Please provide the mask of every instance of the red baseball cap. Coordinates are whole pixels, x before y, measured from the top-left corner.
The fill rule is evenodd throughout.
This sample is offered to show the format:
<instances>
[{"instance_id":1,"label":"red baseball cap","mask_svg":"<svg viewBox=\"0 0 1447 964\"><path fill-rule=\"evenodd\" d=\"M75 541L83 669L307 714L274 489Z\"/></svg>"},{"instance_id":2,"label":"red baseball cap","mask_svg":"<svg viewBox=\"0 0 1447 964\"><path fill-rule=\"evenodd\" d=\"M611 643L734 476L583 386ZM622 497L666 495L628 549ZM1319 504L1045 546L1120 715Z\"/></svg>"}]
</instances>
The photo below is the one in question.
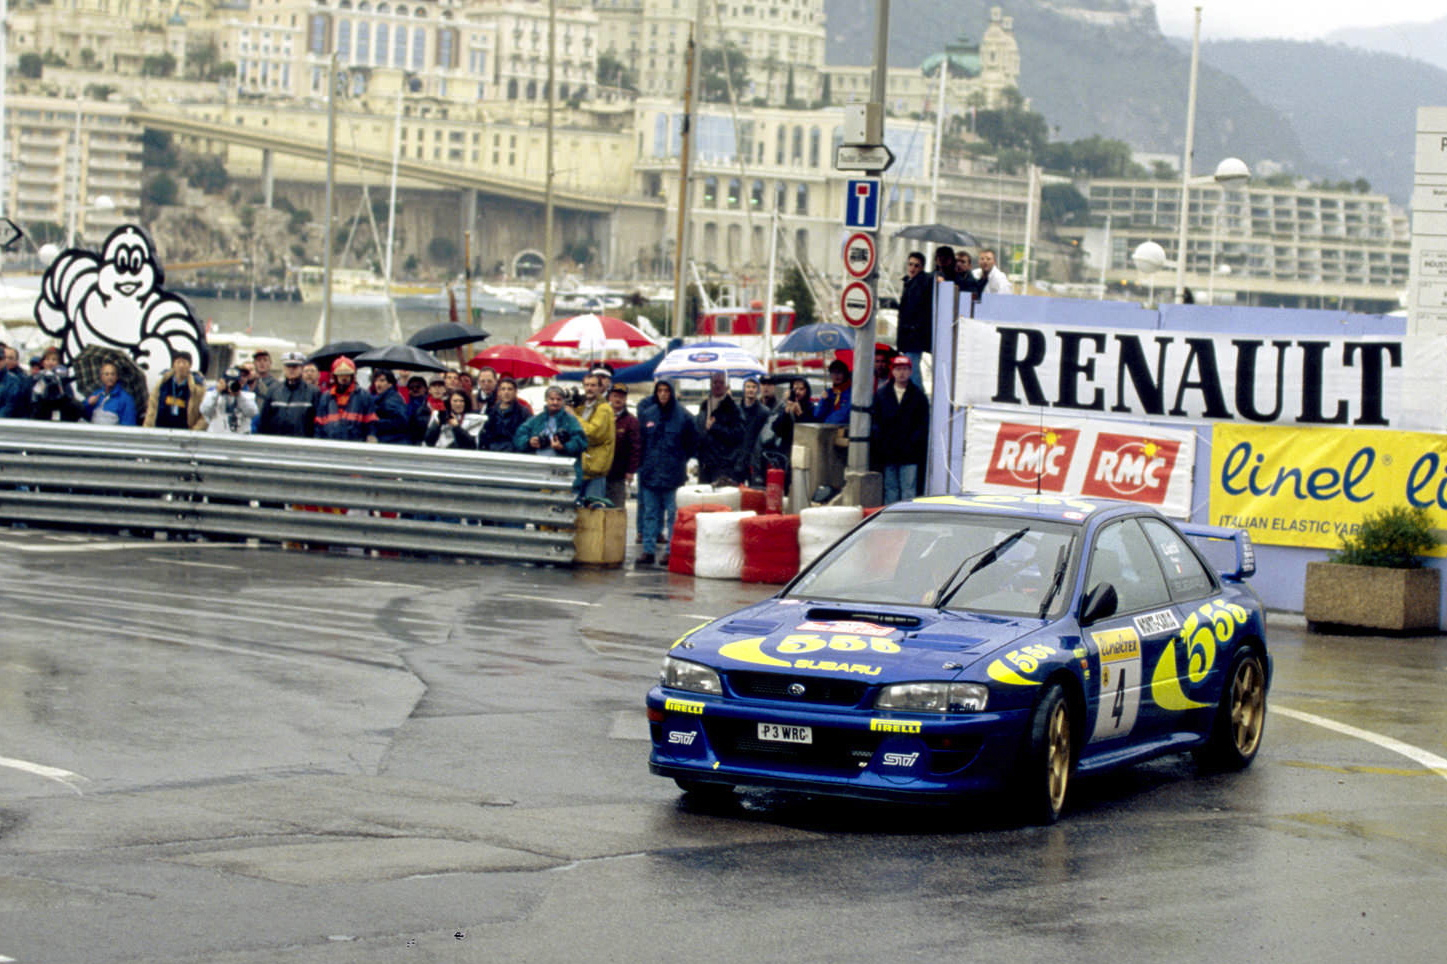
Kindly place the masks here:
<instances>
[{"instance_id":1,"label":"red baseball cap","mask_svg":"<svg viewBox=\"0 0 1447 964\"><path fill-rule=\"evenodd\" d=\"M891 361L891 367L902 365L906 367L912 368L912 360L906 355L901 354L895 356Z\"/></svg>"}]
</instances>

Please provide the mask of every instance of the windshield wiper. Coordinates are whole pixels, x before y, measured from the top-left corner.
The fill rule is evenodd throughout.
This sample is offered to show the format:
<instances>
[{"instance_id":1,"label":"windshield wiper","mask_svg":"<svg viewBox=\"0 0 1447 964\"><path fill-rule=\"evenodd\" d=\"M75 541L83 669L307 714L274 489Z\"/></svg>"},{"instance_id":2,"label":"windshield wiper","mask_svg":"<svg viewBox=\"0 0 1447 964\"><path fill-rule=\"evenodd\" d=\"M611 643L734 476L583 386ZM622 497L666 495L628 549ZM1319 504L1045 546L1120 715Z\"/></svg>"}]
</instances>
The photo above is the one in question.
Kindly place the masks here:
<instances>
[{"instance_id":1,"label":"windshield wiper","mask_svg":"<svg viewBox=\"0 0 1447 964\"><path fill-rule=\"evenodd\" d=\"M996 561L1002 553L1030 531L1028 526L1012 533L985 550L967 557L957 566L937 591L936 609L941 610L975 573ZM979 560L961 577L961 571L974 560Z\"/></svg>"},{"instance_id":2,"label":"windshield wiper","mask_svg":"<svg viewBox=\"0 0 1447 964\"><path fill-rule=\"evenodd\" d=\"M1070 552L1073 546L1074 538L1072 535L1070 541L1061 547L1055 568L1049 585L1042 601L1037 617L1043 619L1048 611L1054 597L1061 587L1068 564Z\"/></svg>"}]
</instances>

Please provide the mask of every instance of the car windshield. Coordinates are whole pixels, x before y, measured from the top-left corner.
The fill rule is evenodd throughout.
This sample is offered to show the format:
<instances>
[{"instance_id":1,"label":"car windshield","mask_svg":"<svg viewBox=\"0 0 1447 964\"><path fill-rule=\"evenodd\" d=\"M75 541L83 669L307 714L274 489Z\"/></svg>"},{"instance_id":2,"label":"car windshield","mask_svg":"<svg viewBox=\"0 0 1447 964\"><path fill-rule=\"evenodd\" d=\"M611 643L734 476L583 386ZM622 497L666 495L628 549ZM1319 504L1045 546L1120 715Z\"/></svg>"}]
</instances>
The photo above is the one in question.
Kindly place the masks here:
<instances>
[{"instance_id":1,"label":"car windshield","mask_svg":"<svg viewBox=\"0 0 1447 964\"><path fill-rule=\"evenodd\" d=\"M857 530L818 561L787 593L788 597L899 605L915 605L1033 617L1059 613L1065 604L1076 554L1072 551L1079 528L1069 524L986 514L927 512L894 512L881 515Z\"/></svg>"}]
</instances>

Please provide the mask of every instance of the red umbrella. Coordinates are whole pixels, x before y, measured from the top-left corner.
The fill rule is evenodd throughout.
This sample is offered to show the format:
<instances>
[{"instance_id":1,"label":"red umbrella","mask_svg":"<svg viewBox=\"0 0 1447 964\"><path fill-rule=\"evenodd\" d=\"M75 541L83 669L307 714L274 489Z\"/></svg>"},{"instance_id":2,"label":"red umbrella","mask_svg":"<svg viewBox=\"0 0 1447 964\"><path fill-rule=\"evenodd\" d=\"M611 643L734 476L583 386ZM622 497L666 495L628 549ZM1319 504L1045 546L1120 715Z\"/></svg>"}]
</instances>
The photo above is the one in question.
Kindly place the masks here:
<instances>
[{"instance_id":1,"label":"red umbrella","mask_svg":"<svg viewBox=\"0 0 1447 964\"><path fill-rule=\"evenodd\" d=\"M836 358L842 361L852 369L853 367L853 349L842 349L834 352ZM892 355L896 354L895 349L886 343L876 342L875 352L884 351Z\"/></svg>"},{"instance_id":2,"label":"red umbrella","mask_svg":"<svg viewBox=\"0 0 1447 964\"><path fill-rule=\"evenodd\" d=\"M549 377L558 374L559 369L555 366L542 354L528 347L504 344L490 347L474 356L467 364L474 368L491 367L501 375L517 378L536 377Z\"/></svg>"},{"instance_id":3,"label":"red umbrella","mask_svg":"<svg viewBox=\"0 0 1447 964\"><path fill-rule=\"evenodd\" d=\"M607 341L618 341L631 348L655 345L655 341L638 328L621 319L593 314L584 314L561 320L545 327L527 339L528 344L550 347L568 347L601 350Z\"/></svg>"}]
</instances>

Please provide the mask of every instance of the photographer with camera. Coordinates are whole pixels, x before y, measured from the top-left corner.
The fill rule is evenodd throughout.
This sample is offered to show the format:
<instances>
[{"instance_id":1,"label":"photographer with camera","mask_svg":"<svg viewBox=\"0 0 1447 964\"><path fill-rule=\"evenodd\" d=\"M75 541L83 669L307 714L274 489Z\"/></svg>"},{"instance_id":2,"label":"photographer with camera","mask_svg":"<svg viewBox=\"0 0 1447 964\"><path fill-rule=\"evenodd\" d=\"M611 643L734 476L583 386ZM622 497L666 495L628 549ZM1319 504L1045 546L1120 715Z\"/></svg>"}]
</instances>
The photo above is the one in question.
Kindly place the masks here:
<instances>
[{"instance_id":1,"label":"photographer with camera","mask_svg":"<svg viewBox=\"0 0 1447 964\"><path fill-rule=\"evenodd\" d=\"M556 385L546 389L544 411L525 421L514 434L514 446L517 451L526 454L579 458L587 447L587 439L579 422L565 407L566 397L564 390Z\"/></svg>"},{"instance_id":2,"label":"photographer with camera","mask_svg":"<svg viewBox=\"0 0 1447 964\"><path fill-rule=\"evenodd\" d=\"M252 420L260 413L255 396L239 368L232 367L227 369L213 387L208 390L201 404L201 414L208 422L208 431L224 434L252 434Z\"/></svg>"},{"instance_id":3,"label":"photographer with camera","mask_svg":"<svg viewBox=\"0 0 1447 964\"><path fill-rule=\"evenodd\" d=\"M179 351L174 354L171 371L151 390L143 426L185 430L203 430L206 426L201 414L202 397L205 391L202 380L192 372L193 359L188 352Z\"/></svg>"},{"instance_id":4,"label":"photographer with camera","mask_svg":"<svg viewBox=\"0 0 1447 964\"><path fill-rule=\"evenodd\" d=\"M31 397L31 417L36 420L73 422L80 421L83 416L81 400L74 383L74 379L68 368L60 364L60 351L52 346L45 351L41 358L40 369L34 376Z\"/></svg>"}]
</instances>

